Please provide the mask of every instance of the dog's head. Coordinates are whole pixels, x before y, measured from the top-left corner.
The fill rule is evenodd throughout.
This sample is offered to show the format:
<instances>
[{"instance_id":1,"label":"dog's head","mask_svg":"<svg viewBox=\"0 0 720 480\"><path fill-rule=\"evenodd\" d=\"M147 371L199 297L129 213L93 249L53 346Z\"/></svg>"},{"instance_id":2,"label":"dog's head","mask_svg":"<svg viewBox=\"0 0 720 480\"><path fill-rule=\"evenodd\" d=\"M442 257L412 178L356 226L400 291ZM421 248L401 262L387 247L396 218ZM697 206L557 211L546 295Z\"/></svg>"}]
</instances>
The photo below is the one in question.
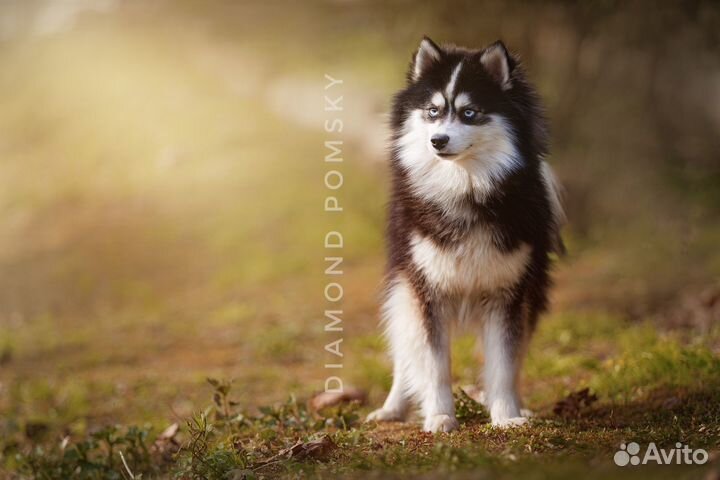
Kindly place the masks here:
<instances>
[{"instance_id":1,"label":"dog's head","mask_svg":"<svg viewBox=\"0 0 720 480\"><path fill-rule=\"evenodd\" d=\"M395 148L400 162L410 173L421 192L440 201L452 194L459 195L471 193L484 198L507 173L522 167L524 159L520 151L521 136L526 135L534 113L534 93L529 90L515 59L500 41L480 50L468 50L452 47L442 48L426 37L421 42L408 71L408 85L396 98L393 125L395 129ZM438 188L440 192L427 192ZM437 181L429 180L432 175Z\"/></svg>"}]
</instances>

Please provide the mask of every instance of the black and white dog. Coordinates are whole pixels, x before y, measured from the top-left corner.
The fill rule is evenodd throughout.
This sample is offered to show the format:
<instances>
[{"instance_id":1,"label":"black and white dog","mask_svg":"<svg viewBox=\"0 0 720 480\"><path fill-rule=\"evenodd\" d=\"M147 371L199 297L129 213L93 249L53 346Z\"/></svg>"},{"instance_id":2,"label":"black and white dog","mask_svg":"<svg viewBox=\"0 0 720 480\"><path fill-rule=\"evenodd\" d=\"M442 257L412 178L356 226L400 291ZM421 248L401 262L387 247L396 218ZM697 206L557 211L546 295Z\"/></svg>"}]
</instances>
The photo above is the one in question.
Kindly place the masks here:
<instances>
[{"instance_id":1,"label":"black and white dog","mask_svg":"<svg viewBox=\"0 0 720 480\"><path fill-rule=\"evenodd\" d=\"M383 421L404 420L413 400L419 403L427 432L452 431L458 427L451 388L450 331L454 321L476 321L483 338L485 363L484 398L494 426L506 427L526 423L517 389L519 370L528 341L539 316L546 308L551 252L564 249L559 233L564 217L554 176L543 158L547 151L547 128L536 91L529 84L517 59L499 41L482 50L468 50L452 46L441 47L424 37L410 65L407 86L395 96L392 118L392 194L389 208L388 243L388 265L383 314L393 362L393 385L383 407L371 413L367 420Z\"/></svg>"}]
</instances>

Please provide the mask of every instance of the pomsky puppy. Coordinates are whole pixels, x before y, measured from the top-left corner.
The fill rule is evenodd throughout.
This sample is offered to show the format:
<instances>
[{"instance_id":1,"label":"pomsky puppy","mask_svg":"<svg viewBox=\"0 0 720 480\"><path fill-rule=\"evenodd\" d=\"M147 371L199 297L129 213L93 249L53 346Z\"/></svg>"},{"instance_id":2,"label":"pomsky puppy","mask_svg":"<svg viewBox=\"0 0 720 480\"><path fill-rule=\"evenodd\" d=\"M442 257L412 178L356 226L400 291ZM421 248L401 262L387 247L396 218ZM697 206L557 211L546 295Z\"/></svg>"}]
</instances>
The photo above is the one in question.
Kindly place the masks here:
<instances>
[{"instance_id":1,"label":"pomsky puppy","mask_svg":"<svg viewBox=\"0 0 720 480\"><path fill-rule=\"evenodd\" d=\"M479 51L450 46L440 47L427 37L422 40L409 68L407 86L395 96L391 122L393 134L391 156L392 185L387 234L388 263L382 314L393 362L393 385L383 406L369 415L368 421L404 421L413 402L419 404L426 432L451 431L458 427L451 388L450 331L455 321L468 322L482 334L484 357L484 400L494 426L505 427L526 423L516 385L526 346L540 315L546 308L551 253L564 250L559 232L564 220L556 179L543 159L547 151L547 127L537 94L526 78L520 63L499 41Z\"/></svg>"}]
</instances>

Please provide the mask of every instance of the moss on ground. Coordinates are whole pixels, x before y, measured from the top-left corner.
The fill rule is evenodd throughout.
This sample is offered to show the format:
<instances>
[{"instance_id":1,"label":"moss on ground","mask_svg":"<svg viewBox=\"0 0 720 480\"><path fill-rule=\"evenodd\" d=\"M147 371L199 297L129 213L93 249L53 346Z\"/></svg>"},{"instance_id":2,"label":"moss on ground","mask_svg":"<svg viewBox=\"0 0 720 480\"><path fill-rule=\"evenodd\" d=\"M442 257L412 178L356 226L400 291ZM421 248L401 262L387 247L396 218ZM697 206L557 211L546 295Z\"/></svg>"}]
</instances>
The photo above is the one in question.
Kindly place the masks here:
<instances>
[{"instance_id":1,"label":"moss on ground","mask_svg":"<svg viewBox=\"0 0 720 480\"><path fill-rule=\"evenodd\" d=\"M644 466L619 468L613 464L613 456L621 444L633 441L645 446L654 441L659 447L672 448L677 442L708 450L715 459L720 441L720 359L713 351L718 339L715 334L690 342L671 332L658 333L646 324L634 324L595 315L565 314L549 318L541 327L529 358L524 386L536 415L529 426L505 431L492 428L482 407L457 388L456 399L462 427L457 433L432 435L421 431L418 423L364 424L361 420L370 408L353 403L315 413L293 395L287 401L254 408L235 399L242 385L214 380L206 390L213 401L192 406L197 413L182 422L178 433L169 440L159 435L162 414L155 419L155 427L109 426L99 430L90 413L102 408L92 402L108 397L105 391L95 394L89 387L63 390L47 383L18 382L6 401L6 414L0 424L2 461L8 471L38 478L61 478L63 472L75 471L79 478L123 478L127 473L119 456L122 451L131 472L150 478L174 475L184 478L311 478L412 476L467 478L531 478L620 477L696 478L717 467L712 463L701 466ZM599 399L562 410L556 406L567 394L586 387ZM474 344L463 338L456 346L456 358L474 358ZM371 337L358 338L358 347L379 353L380 345ZM368 365L358 366L358 375L374 379L379 373L367 373ZM316 452L302 450L314 442L323 445Z\"/></svg>"}]
</instances>

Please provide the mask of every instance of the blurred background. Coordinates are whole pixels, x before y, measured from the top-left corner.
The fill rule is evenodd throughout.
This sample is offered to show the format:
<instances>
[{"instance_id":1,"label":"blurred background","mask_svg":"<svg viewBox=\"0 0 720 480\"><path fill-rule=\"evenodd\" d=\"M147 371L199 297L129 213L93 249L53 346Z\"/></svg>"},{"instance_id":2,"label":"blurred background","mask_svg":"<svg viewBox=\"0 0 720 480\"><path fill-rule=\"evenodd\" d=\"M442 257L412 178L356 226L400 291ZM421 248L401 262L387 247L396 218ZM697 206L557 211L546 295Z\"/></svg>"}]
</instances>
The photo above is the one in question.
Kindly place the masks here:
<instances>
[{"instance_id":1,"label":"blurred background","mask_svg":"<svg viewBox=\"0 0 720 480\"><path fill-rule=\"evenodd\" d=\"M479 47L500 38L520 56L545 101L552 126L552 163L567 190L569 256L558 262L551 320L592 325L647 323L655 329L678 331L691 341L713 338L712 350L719 351L720 290L720 9L716 2L528 2L232 1L4 0L0 4L0 416L20 422L27 419L76 431L107 421L144 421L161 424L187 416L207 394L205 376L235 378L237 399L249 406L321 390L326 376L324 344L337 338L324 332L324 234L330 229L344 232L344 380L379 402L391 379L377 322L377 295L383 269L384 206L387 197L386 120L391 95L402 86L411 54L425 33L437 41ZM343 79L344 112L343 215L324 214L324 103L325 73ZM541 369L531 355L529 377L543 378L547 402L573 382L572 370ZM457 382L472 382L479 370L470 338L461 336L455 350ZM569 349L575 341L561 329L540 326L548 346L558 339ZM601 360L613 344L612 332L596 356Z\"/></svg>"}]
</instances>

